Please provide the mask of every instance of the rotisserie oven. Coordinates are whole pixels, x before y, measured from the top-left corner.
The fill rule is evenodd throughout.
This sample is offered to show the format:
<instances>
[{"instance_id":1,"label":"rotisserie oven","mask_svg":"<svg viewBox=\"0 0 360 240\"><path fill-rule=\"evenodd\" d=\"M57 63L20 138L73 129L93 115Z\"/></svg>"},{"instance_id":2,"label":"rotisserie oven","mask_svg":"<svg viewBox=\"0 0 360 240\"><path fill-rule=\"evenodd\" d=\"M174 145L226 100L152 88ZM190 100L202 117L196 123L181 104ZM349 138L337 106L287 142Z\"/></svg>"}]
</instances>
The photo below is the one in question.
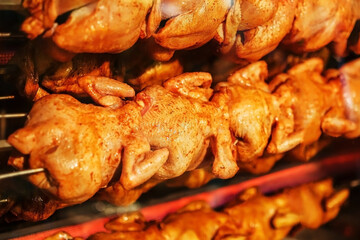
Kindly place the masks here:
<instances>
[{"instance_id":1,"label":"rotisserie oven","mask_svg":"<svg viewBox=\"0 0 360 240\"><path fill-rule=\"evenodd\" d=\"M360 1L356 0L204 0L200 1L148 0L8 0L0 3L0 170L0 239L245 239L359 239L358 233L360 153Z\"/></svg>"}]
</instances>

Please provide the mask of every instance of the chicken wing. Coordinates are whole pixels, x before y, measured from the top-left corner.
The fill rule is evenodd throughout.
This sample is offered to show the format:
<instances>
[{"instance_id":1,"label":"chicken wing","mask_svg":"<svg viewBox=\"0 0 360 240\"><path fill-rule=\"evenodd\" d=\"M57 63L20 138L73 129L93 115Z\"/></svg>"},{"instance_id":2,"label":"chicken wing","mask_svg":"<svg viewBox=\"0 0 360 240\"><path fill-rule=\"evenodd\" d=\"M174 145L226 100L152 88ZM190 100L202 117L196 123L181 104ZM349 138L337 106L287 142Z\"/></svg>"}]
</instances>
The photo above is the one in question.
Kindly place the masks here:
<instances>
[{"instance_id":1,"label":"chicken wing","mask_svg":"<svg viewBox=\"0 0 360 240\"><path fill-rule=\"evenodd\" d=\"M114 76L113 64L115 60L112 56L106 55L83 54L79 54L70 61L58 64L56 68L50 69L42 76L41 85L42 86L54 93L68 93L77 97L84 97L89 96L97 103L104 106L115 108L120 107L122 103L121 97L133 97L135 94L133 88L123 83L121 78L118 76Z\"/></svg>"},{"instance_id":2,"label":"chicken wing","mask_svg":"<svg viewBox=\"0 0 360 240\"><path fill-rule=\"evenodd\" d=\"M31 14L31 16L25 20L21 27L23 31L27 34L29 38L33 39L44 32L46 30L50 29L54 26L56 18L60 15L74 9L81 7L85 5L97 1L95 0L23 0L23 7L27 9Z\"/></svg>"}]
</instances>

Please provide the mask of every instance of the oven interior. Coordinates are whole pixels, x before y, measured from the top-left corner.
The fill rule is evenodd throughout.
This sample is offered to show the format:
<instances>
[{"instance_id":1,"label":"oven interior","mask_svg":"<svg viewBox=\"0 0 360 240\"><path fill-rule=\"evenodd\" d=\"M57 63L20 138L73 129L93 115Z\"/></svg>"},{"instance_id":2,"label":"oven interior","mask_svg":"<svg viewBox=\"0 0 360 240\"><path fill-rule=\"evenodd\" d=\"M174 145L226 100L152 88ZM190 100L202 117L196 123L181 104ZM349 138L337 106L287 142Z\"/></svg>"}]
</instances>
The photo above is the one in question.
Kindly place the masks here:
<instances>
[{"instance_id":1,"label":"oven interior","mask_svg":"<svg viewBox=\"0 0 360 240\"><path fill-rule=\"evenodd\" d=\"M90 200L82 204L60 210L48 219L39 223L19 222L7 223L0 219L0 239L6 239L23 237L32 234L73 225L85 224L95 219L106 219L120 213L145 209L154 209L158 206L169 206L168 210L164 208L163 212L158 214L165 214L171 210L170 206L181 206L194 199L206 199L212 202L213 208L219 208L227 201L233 197L247 186L258 186L265 193L273 193L283 188L328 177L334 178L336 187L346 186L351 188L350 198L336 219L315 230L302 230L295 235L285 239L359 239L360 235L360 208L358 203L360 199L359 183L360 175L360 141L339 139L320 153L311 161L307 163L301 163L288 160L279 162L269 173L261 175L242 174L229 180L213 180L203 187L196 189L189 189L182 187L171 188L161 184L142 195L138 201L130 206L122 207L115 206L105 202L96 200ZM17 84L8 75L17 68L11 64L11 59L18 50L24 46L29 40L19 31L20 25L26 16L26 12L22 9L20 0L4 0L0 5L0 170L2 174L13 171L7 164L7 160L12 150L11 146L6 142L7 137L17 129L24 125L28 113L32 104L25 98L18 93ZM349 59L333 59L331 63L334 67L347 61ZM153 211L153 219L160 217ZM19 184L25 183L23 179L19 179ZM5 183L0 181L0 186Z\"/></svg>"}]
</instances>

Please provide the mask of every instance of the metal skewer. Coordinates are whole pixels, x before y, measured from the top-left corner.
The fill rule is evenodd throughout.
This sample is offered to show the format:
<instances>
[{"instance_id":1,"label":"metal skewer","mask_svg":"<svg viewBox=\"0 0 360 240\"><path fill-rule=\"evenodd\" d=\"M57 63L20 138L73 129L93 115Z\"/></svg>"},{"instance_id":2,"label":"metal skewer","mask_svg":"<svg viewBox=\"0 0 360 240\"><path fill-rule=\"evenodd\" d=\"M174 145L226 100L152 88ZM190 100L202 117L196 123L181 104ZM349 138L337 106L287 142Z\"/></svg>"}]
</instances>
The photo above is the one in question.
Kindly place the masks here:
<instances>
[{"instance_id":1,"label":"metal skewer","mask_svg":"<svg viewBox=\"0 0 360 240\"><path fill-rule=\"evenodd\" d=\"M13 114L0 114L0 118L18 118L25 117L28 115L25 113L15 113Z\"/></svg>"},{"instance_id":2,"label":"metal skewer","mask_svg":"<svg viewBox=\"0 0 360 240\"><path fill-rule=\"evenodd\" d=\"M14 96L1 96L0 99L1 100L13 99L16 97Z\"/></svg>"},{"instance_id":3,"label":"metal skewer","mask_svg":"<svg viewBox=\"0 0 360 240\"><path fill-rule=\"evenodd\" d=\"M0 180L6 179L9 178L22 176L34 174L42 172L46 171L45 170L44 168L37 168L35 169L30 169L18 171L9 173L1 174L0 175Z\"/></svg>"}]
</instances>

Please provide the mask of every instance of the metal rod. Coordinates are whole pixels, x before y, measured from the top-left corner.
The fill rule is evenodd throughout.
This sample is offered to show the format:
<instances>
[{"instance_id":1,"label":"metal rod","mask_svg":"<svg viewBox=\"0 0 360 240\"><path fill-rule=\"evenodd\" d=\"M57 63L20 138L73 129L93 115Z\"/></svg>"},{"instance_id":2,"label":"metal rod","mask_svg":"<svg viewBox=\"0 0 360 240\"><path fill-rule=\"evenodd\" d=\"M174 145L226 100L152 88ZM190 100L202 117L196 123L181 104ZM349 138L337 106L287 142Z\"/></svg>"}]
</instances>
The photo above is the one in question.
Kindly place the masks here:
<instances>
[{"instance_id":1,"label":"metal rod","mask_svg":"<svg viewBox=\"0 0 360 240\"><path fill-rule=\"evenodd\" d=\"M13 114L0 114L0 118L18 118L25 117L28 115L25 113L15 113Z\"/></svg>"},{"instance_id":2,"label":"metal rod","mask_svg":"<svg viewBox=\"0 0 360 240\"><path fill-rule=\"evenodd\" d=\"M7 32L3 33L5 32L0 32L0 37L10 37L11 35L11 33Z\"/></svg>"},{"instance_id":3,"label":"metal rod","mask_svg":"<svg viewBox=\"0 0 360 240\"><path fill-rule=\"evenodd\" d=\"M16 97L14 96L1 96L0 99L1 100L13 99Z\"/></svg>"},{"instance_id":4,"label":"metal rod","mask_svg":"<svg viewBox=\"0 0 360 240\"><path fill-rule=\"evenodd\" d=\"M42 172L46 171L45 170L44 168L38 168L34 169L31 169L18 171L9 173L1 174L0 175L0 180L6 179L8 178L17 177L21 176L34 174Z\"/></svg>"},{"instance_id":5,"label":"metal rod","mask_svg":"<svg viewBox=\"0 0 360 240\"><path fill-rule=\"evenodd\" d=\"M1 4L0 5L0 6L9 5L21 5L21 0L3 0Z\"/></svg>"},{"instance_id":6,"label":"metal rod","mask_svg":"<svg viewBox=\"0 0 360 240\"><path fill-rule=\"evenodd\" d=\"M8 199L0 199L0 203L4 203L8 202Z\"/></svg>"},{"instance_id":7,"label":"metal rod","mask_svg":"<svg viewBox=\"0 0 360 240\"><path fill-rule=\"evenodd\" d=\"M9 149L13 147L5 140L0 140L0 151L3 149Z\"/></svg>"},{"instance_id":8,"label":"metal rod","mask_svg":"<svg viewBox=\"0 0 360 240\"><path fill-rule=\"evenodd\" d=\"M0 6L0 10L21 10L22 5L21 4L22 1L20 0L1 0Z\"/></svg>"}]
</instances>

